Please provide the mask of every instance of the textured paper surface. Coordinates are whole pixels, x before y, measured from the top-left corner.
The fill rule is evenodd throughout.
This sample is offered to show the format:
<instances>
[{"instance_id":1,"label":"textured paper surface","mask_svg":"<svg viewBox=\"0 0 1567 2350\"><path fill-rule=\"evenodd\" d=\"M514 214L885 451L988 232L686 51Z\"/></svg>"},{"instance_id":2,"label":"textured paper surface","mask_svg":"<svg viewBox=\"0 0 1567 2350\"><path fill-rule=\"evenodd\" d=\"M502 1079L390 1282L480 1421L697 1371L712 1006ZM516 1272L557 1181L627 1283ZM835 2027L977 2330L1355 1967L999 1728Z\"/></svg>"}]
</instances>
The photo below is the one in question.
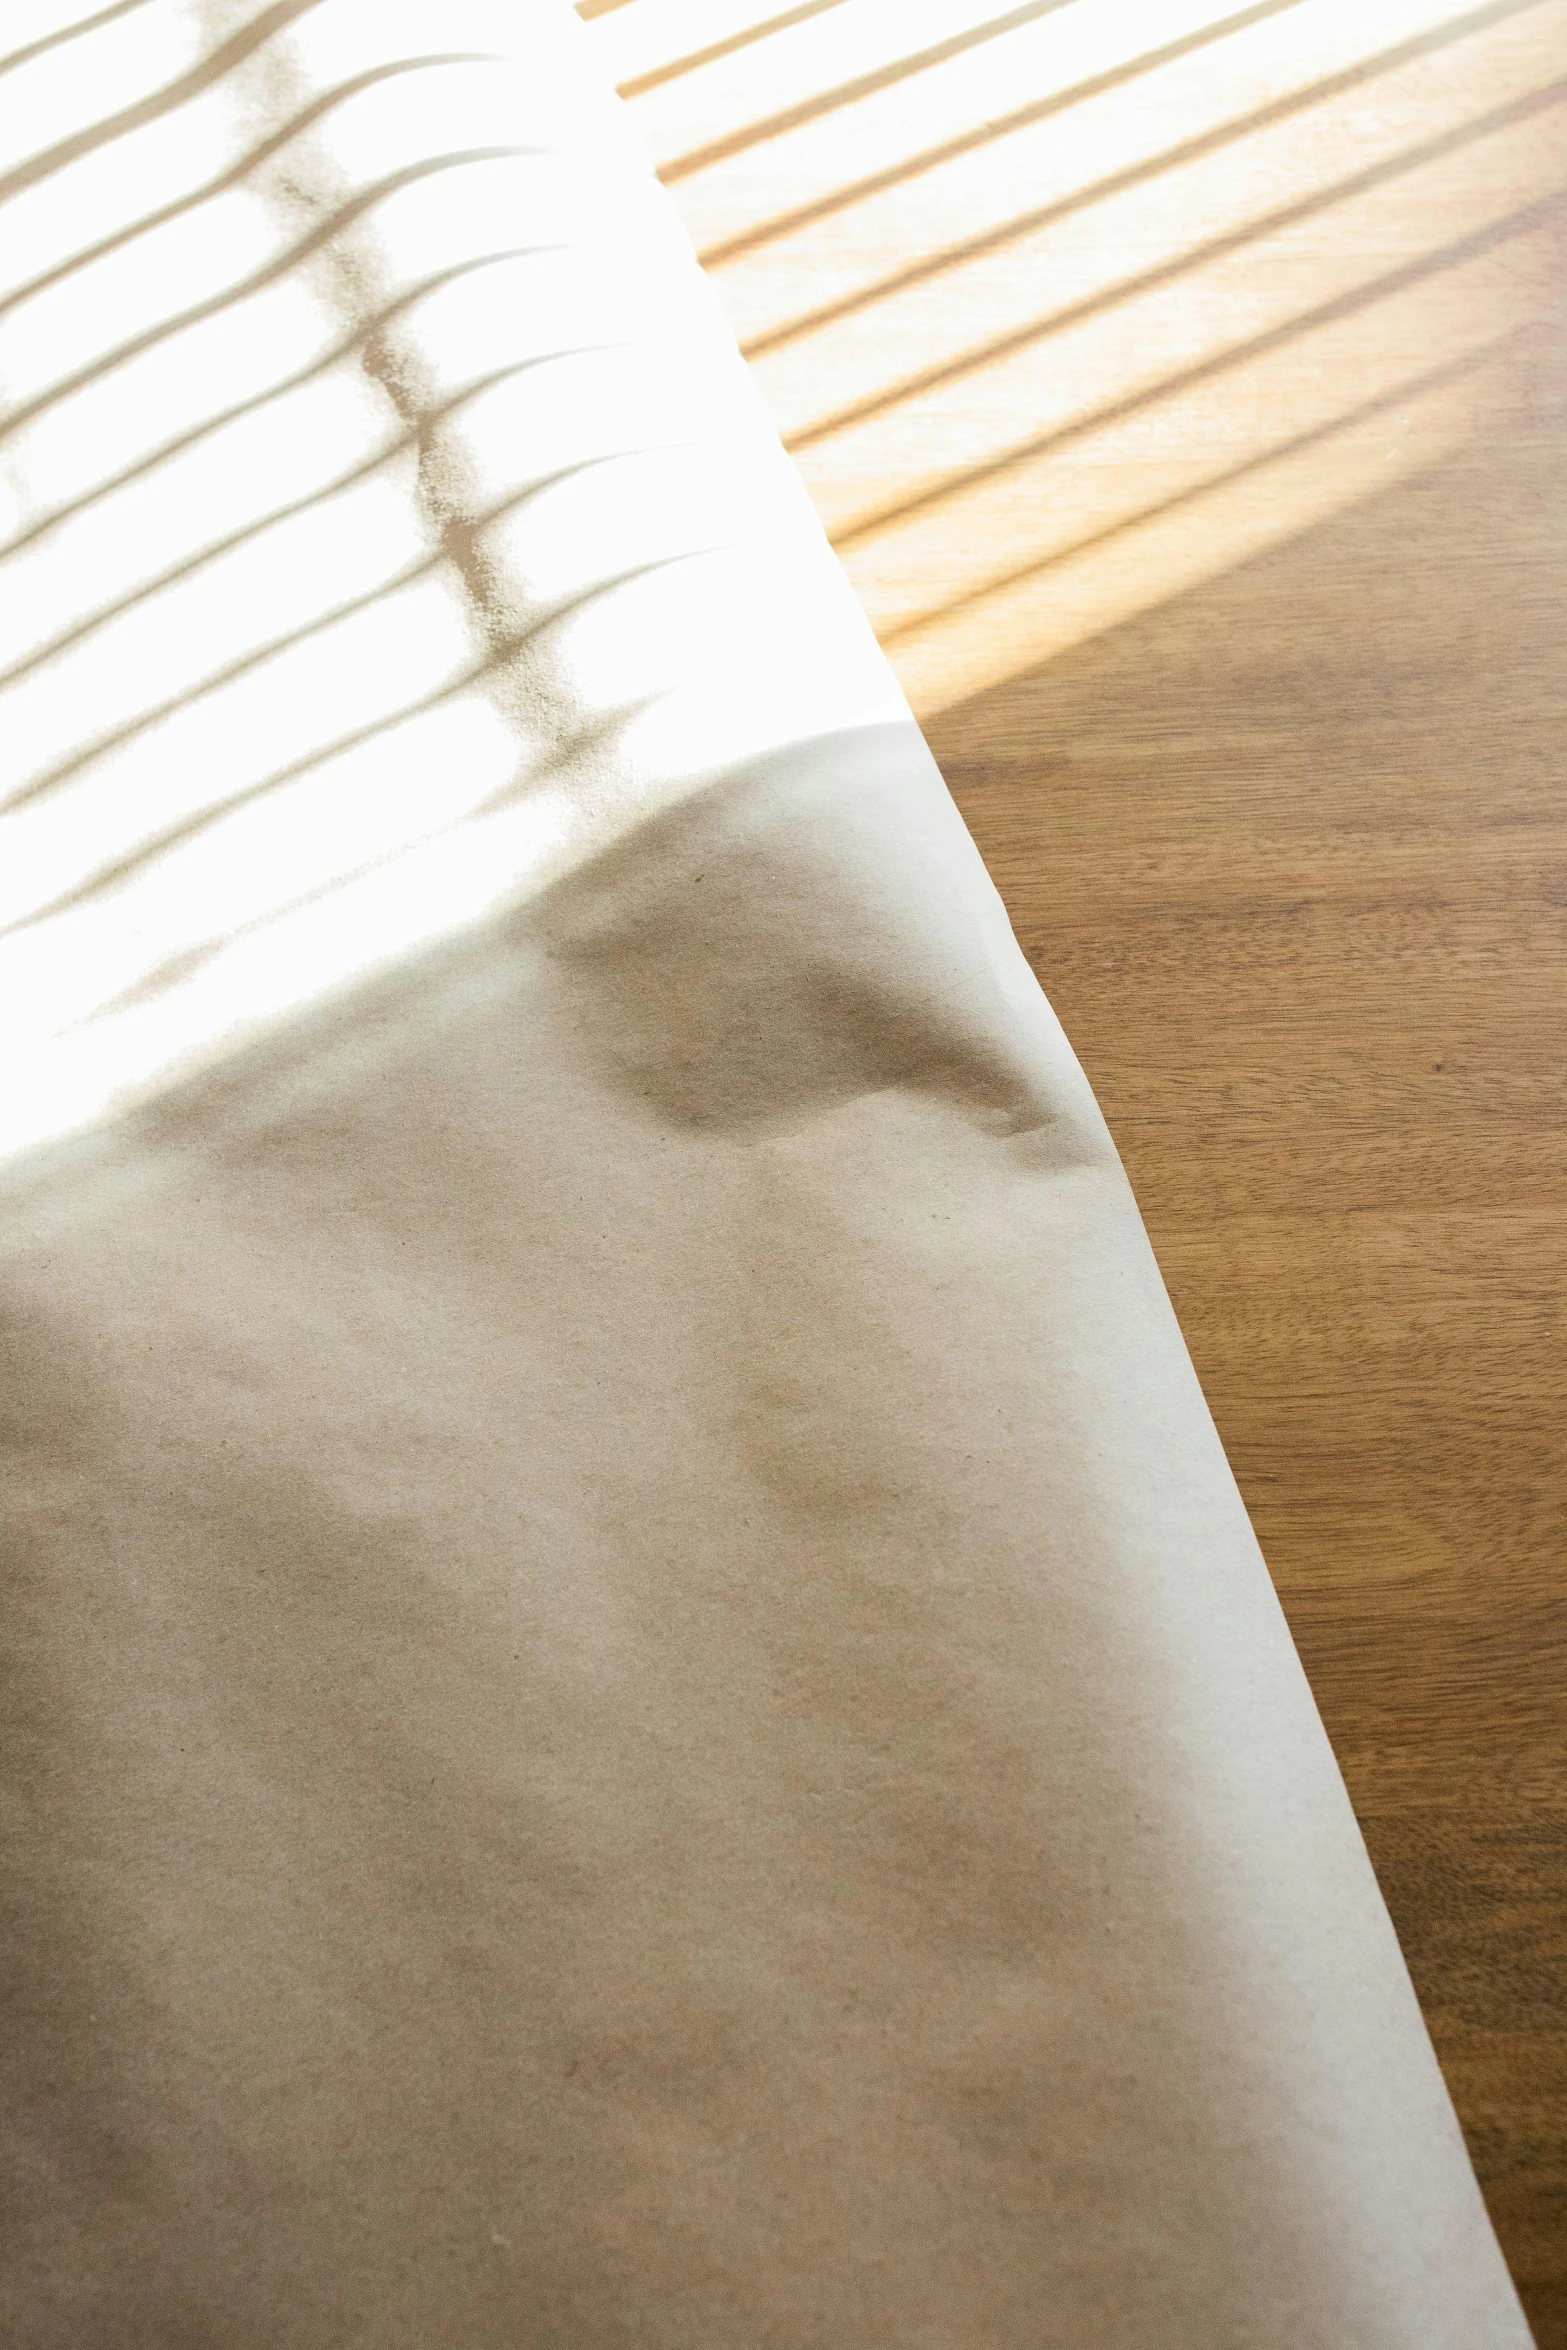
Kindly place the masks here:
<instances>
[{"instance_id":1,"label":"textured paper surface","mask_svg":"<svg viewBox=\"0 0 1567 2350\"><path fill-rule=\"evenodd\" d=\"M10 1580L6 2334L42 2345L863 2345L1516 2350L1527 2343L1361 1842L1107 1132L655 188L556 3L149 5L67 38L64 12L28 11L37 54L13 70L12 309L3 324L18 592L8 611L5 1272Z\"/></svg>"}]
</instances>

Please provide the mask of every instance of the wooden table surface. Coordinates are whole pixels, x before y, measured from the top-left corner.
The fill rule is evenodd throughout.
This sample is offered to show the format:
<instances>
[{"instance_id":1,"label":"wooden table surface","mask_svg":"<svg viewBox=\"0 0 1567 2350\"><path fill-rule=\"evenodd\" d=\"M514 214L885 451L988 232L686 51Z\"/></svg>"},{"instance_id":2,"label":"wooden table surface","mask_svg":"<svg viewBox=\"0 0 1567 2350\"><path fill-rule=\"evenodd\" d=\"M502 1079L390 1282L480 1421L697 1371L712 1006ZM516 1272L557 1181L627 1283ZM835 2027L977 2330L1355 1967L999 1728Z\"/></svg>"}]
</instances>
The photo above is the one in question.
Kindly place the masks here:
<instances>
[{"instance_id":1,"label":"wooden table surface","mask_svg":"<svg viewBox=\"0 0 1567 2350\"><path fill-rule=\"evenodd\" d=\"M979 0L580 0L627 97L1111 1123L1339 1755L1541 2350L1567 2347L1567 1778L1564 1774L1564 1028L1567 892L1567 361L1561 190L1567 175L1567 7L1554 0L1459 8L1443 0L1270 0L1256 7L1050 0L1002 11Z\"/></svg>"}]
</instances>

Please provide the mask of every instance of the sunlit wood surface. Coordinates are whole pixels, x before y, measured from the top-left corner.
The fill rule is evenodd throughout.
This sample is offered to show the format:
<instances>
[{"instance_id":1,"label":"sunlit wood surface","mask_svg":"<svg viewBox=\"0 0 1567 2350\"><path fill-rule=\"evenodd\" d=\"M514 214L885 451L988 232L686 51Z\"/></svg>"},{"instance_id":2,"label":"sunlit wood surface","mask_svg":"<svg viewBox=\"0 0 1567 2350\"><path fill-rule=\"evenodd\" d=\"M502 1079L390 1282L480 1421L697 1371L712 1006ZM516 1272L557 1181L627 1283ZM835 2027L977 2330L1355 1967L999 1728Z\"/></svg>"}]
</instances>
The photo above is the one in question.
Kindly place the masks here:
<instances>
[{"instance_id":1,"label":"sunlit wood surface","mask_svg":"<svg viewBox=\"0 0 1567 2350\"><path fill-rule=\"evenodd\" d=\"M1277 0L1230 11L1192 0L1041 0L1003 12L968 0L581 0L799 463L1110 1118L1340 1756L1542 2350L1567 2345L1567 2021L1564 2017L1564 1358L1567 459L1561 192L1567 173L1567 9L1557 0L1458 8L1446 0Z\"/></svg>"}]
</instances>

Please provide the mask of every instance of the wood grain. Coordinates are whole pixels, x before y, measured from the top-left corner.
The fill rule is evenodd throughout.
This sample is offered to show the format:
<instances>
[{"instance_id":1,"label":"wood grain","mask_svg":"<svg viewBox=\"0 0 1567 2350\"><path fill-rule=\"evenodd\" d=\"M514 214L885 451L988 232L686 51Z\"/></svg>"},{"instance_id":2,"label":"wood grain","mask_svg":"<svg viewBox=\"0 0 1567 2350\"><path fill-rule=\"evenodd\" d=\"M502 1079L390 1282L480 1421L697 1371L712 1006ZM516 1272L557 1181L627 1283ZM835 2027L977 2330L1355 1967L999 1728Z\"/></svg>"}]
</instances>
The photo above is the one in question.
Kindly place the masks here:
<instances>
[{"instance_id":1,"label":"wood grain","mask_svg":"<svg viewBox=\"0 0 1567 2350\"><path fill-rule=\"evenodd\" d=\"M1541 2350L1567 2350L1567 1544L1567 1119L1567 411L1557 109L1567 21L1549 9L1325 8L1190 11L1074 64L1086 12L1015 11L992 42L909 69L920 41L889 33L878 113L872 7L829 8L798 32L739 0L703 31L756 32L722 63L655 77L691 49L671 0L634 0L602 16L653 148L1046 987L1100 1094L1335 1744ZM1099 201L1111 165L1150 199L1135 217ZM749 138L792 106L808 127Z\"/></svg>"},{"instance_id":2,"label":"wood grain","mask_svg":"<svg viewBox=\"0 0 1567 2350\"><path fill-rule=\"evenodd\" d=\"M1339 1757L1541 2350L1567 2346L1567 1580L1566 1107L1567 835L1562 792L1562 714L1567 705L1567 443L1527 442L1437 474L1052 666L927 723L934 749L1110 1121ZM1497 638L1474 630L1477 571ZM1555 699L1531 709L1554 655Z\"/></svg>"},{"instance_id":3,"label":"wood grain","mask_svg":"<svg viewBox=\"0 0 1567 2350\"><path fill-rule=\"evenodd\" d=\"M1562 1006L1567 999L1567 831L1561 793L1567 445L1524 434L1436 471L1062 660L946 714L930 728L939 758L1108 1115L1349 1784L1503 2240L1543 2350L1567 2344L1567 1776L1564 1772L1564 1230L1567 1208Z\"/></svg>"}]
</instances>

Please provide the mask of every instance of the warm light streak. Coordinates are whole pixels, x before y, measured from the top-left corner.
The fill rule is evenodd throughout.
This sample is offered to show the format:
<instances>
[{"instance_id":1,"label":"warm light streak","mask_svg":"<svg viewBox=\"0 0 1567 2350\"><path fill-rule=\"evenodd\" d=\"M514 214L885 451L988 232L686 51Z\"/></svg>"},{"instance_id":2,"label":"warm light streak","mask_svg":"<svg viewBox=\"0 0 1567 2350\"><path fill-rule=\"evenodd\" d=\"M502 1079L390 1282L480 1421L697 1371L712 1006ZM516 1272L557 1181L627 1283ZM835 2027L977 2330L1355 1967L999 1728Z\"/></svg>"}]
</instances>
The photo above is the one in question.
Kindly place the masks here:
<instances>
[{"instance_id":1,"label":"warm light streak","mask_svg":"<svg viewBox=\"0 0 1567 2350\"><path fill-rule=\"evenodd\" d=\"M1456 381L1380 404L1370 416L1301 436L1302 444L1240 462L1212 483L1167 493L1168 503L1147 497L1153 483L1140 484L1146 506L1043 559L1022 578L976 594L956 609L922 616L890 639L901 678L915 708L927 715L1132 618L1421 469L1462 444L1506 390L1505 360L1464 370Z\"/></svg>"},{"instance_id":2,"label":"warm light streak","mask_svg":"<svg viewBox=\"0 0 1567 2350\"><path fill-rule=\"evenodd\" d=\"M1074 6L995 36L933 72L901 80L674 183L687 226L715 252L713 280L817 505L918 712L932 713L1176 593L1442 456L1506 402L1523 335L1543 310L1556 248L1547 216L1567 177L1567 3L1509 0L1468 9L1420 0L1302 0L1286 8ZM717 120L759 121L756 61L704 67L701 88L653 89L633 107L657 156L678 157Z\"/></svg>"}]
</instances>

